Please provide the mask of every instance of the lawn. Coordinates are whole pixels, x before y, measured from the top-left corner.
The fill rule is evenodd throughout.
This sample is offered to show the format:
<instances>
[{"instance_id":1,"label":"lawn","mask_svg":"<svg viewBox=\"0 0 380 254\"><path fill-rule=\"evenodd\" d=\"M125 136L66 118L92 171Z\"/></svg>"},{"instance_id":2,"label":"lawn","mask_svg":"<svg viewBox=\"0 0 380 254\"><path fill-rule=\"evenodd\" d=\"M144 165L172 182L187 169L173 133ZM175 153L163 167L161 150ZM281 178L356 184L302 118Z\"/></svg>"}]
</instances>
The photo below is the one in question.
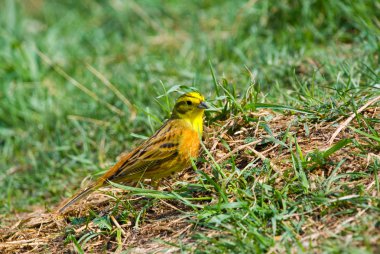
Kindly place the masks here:
<instances>
[{"instance_id":1,"label":"lawn","mask_svg":"<svg viewBox=\"0 0 380 254\"><path fill-rule=\"evenodd\" d=\"M277 1L119 1L85 1L3 0L0 4L0 253L59 253L72 251L80 253L166 253L376 253L380 252L380 12L380 3L374 0L350 1L295 0ZM176 98L182 93L194 89L204 94L211 108L206 112L202 154L192 167L176 176L164 180L158 189L152 188L148 180L136 186L114 186L101 189L78 204L65 217L53 217L51 211L60 203L108 169L122 152L129 151L148 137L169 117Z\"/></svg>"}]
</instances>

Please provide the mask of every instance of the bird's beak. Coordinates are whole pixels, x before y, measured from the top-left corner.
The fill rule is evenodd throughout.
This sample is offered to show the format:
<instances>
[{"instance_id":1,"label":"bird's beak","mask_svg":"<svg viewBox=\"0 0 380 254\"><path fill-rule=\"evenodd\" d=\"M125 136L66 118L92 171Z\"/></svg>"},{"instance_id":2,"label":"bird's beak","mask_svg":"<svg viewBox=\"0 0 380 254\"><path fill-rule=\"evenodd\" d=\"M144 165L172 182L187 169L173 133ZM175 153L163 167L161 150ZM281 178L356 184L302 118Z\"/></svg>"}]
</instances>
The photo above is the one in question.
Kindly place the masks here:
<instances>
[{"instance_id":1,"label":"bird's beak","mask_svg":"<svg viewBox=\"0 0 380 254\"><path fill-rule=\"evenodd\" d=\"M209 108L206 103L202 101L197 107L197 108L202 109L208 109Z\"/></svg>"}]
</instances>

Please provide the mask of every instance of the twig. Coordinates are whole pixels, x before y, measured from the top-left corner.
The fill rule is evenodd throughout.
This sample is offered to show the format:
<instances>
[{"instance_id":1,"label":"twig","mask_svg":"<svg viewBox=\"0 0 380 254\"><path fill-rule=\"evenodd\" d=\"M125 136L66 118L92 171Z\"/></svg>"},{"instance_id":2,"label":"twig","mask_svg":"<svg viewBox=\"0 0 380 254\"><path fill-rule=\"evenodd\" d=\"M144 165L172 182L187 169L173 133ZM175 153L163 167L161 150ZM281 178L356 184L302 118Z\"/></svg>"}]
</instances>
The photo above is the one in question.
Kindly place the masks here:
<instances>
[{"instance_id":1,"label":"twig","mask_svg":"<svg viewBox=\"0 0 380 254\"><path fill-rule=\"evenodd\" d=\"M263 154L265 154L273 150L278 146L280 145L278 143L276 144L270 148L261 152Z\"/></svg>"},{"instance_id":2,"label":"twig","mask_svg":"<svg viewBox=\"0 0 380 254\"><path fill-rule=\"evenodd\" d=\"M68 119L73 120L78 120L80 121L89 122L99 126L105 126L105 127L110 125L112 123L104 121L92 118L76 115L68 115Z\"/></svg>"},{"instance_id":3,"label":"twig","mask_svg":"<svg viewBox=\"0 0 380 254\"><path fill-rule=\"evenodd\" d=\"M13 245L37 245L46 244L47 242L47 240L45 239L40 239L36 238L34 239L20 240L12 241L1 243L0 242L0 247L7 247ZM46 241L41 241L44 240Z\"/></svg>"},{"instance_id":4,"label":"twig","mask_svg":"<svg viewBox=\"0 0 380 254\"><path fill-rule=\"evenodd\" d=\"M161 202L175 210L180 212L183 213L185 212L180 209L176 207L175 206L168 203L162 199L161 201L160 199Z\"/></svg>"},{"instance_id":5,"label":"twig","mask_svg":"<svg viewBox=\"0 0 380 254\"><path fill-rule=\"evenodd\" d=\"M218 163L219 163L230 157L232 155L239 151L240 151L252 145L258 144L258 143L262 142L262 139L258 140L256 140L252 142L248 143L244 145L239 146L221 158L216 161Z\"/></svg>"},{"instance_id":6,"label":"twig","mask_svg":"<svg viewBox=\"0 0 380 254\"><path fill-rule=\"evenodd\" d=\"M151 18L144 9L139 4L134 1L129 1L129 7L145 22L152 28L157 32L162 34L163 30L160 25Z\"/></svg>"},{"instance_id":7,"label":"twig","mask_svg":"<svg viewBox=\"0 0 380 254\"><path fill-rule=\"evenodd\" d=\"M121 116L125 113L116 107L100 99L100 97L72 77L67 73L60 67L53 63L53 61L46 55L37 49L36 50L37 54L39 55L41 59L45 62L51 67L59 74L72 84L91 97L96 101L104 105L110 110L115 113Z\"/></svg>"},{"instance_id":8,"label":"twig","mask_svg":"<svg viewBox=\"0 0 380 254\"><path fill-rule=\"evenodd\" d=\"M98 71L92 66L88 64L86 65L87 69L92 73L106 86L126 105L128 107L131 114L129 118L129 119L133 121L136 117L136 111L134 107L128 99L111 83L103 74Z\"/></svg>"},{"instance_id":9,"label":"twig","mask_svg":"<svg viewBox=\"0 0 380 254\"><path fill-rule=\"evenodd\" d=\"M249 150L253 152L256 155L264 162L266 161L264 160L269 160L270 165L276 172L280 172L280 171L276 165L268 158L264 156L264 155L253 148L251 147L249 147Z\"/></svg>"},{"instance_id":10,"label":"twig","mask_svg":"<svg viewBox=\"0 0 380 254\"><path fill-rule=\"evenodd\" d=\"M331 146L334 141L334 140L341 131L348 126L349 123L353 120L356 115L360 113L364 110L369 106L374 103L375 103L380 100L380 96L378 96L369 101L355 112L351 114L351 116L346 119L337 129L333 134L329 140L328 142Z\"/></svg>"},{"instance_id":11,"label":"twig","mask_svg":"<svg viewBox=\"0 0 380 254\"><path fill-rule=\"evenodd\" d=\"M176 233L171 237L176 238L187 231L187 230L193 226L194 225L190 224L187 226L182 230Z\"/></svg>"},{"instance_id":12,"label":"twig","mask_svg":"<svg viewBox=\"0 0 380 254\"><path fill-rule=\"evenodd\" d=\"M112 214L110 217L113 222L118 229L120 229L122 235L124 236L128 235L127 234L120 225L114 217Z\"/></svg>"}]
</instances>

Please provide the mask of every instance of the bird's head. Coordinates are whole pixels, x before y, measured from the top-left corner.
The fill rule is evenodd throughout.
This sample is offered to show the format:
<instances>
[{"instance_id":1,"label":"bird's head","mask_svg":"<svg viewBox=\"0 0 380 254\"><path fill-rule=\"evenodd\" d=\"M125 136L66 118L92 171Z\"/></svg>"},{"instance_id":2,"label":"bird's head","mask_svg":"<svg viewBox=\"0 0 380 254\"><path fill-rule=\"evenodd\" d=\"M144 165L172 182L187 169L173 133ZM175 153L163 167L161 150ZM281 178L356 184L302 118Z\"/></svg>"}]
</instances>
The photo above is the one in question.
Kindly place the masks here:
<instances>
[{"instance_id":1,"label":"bird's head","mask_svg":"<svg viewBox=\"0 0 380 254\"><path fill-rule=\"evenodd\" d=\"M178 98L173 109L171 119L183 119L191 123L192 125L197 131L202 132L202 126L203 116L204 110L208 108L207 104L205 102L205 98L200 93L196 92L191 92L184 94Z\"/></svg>"}]
</instances>

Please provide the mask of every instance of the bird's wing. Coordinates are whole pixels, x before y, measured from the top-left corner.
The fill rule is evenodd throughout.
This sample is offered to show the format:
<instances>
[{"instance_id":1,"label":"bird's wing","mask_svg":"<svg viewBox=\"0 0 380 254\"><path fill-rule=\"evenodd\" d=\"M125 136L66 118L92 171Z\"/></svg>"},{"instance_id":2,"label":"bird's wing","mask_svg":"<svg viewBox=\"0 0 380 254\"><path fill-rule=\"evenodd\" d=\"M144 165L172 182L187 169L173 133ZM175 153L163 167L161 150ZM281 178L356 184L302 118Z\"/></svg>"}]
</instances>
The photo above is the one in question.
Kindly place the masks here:
<instances>
[{"instance_id":1,"label":"bird's wing","mask_svg":"<svg viewBox=\"0 0 380 254\"><path fill-rule=\"evenodd\" d=\"M116 181L128 179L128 176L137 175L142 175L151 168L152 168L174 158L178 155L178 148L181 135L181 131L176 128L171 128L167 123L149 139L130 153L122 157L118 163L117 163L101 177L102 181Z\"/></svg>"},{"instance_id":2,"label":"bird's wing","mask_svg":"<svg viewBox=\"0 0 380 254\"><path fill-rule=\"evenodd\" d=\"M175 120L169 120L151 137L130 153L122 155L121 159L93 184L76 194L64 204L57 209L57 213L62 213L71 205L84 197L96 189L100 187L107 181L123 181L128 180L129 177L136 174L141 175L152 167L159 165L165 161L177 157L179 141L181 136L180 128L175 128L176 124Z\"/></svg>"}]
</instances>

